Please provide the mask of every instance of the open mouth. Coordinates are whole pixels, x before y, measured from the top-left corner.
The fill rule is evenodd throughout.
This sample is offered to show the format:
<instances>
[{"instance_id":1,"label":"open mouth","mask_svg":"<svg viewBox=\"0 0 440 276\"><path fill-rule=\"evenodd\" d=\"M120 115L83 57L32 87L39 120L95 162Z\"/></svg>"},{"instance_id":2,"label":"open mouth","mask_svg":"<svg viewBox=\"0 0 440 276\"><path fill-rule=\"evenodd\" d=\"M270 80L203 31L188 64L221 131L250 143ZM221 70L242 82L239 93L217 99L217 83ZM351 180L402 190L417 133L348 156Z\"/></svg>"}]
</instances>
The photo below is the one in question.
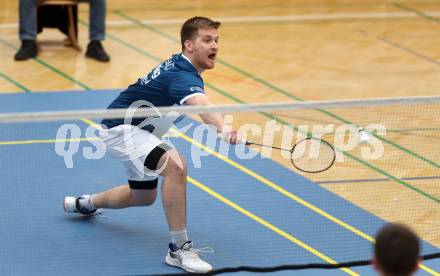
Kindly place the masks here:
<instances>
[{"instance_id":1,"label":"open mouth","mask_svg":"<svg viewBox=\"0 0 440 276\"><path fill-rule=\"evenodd\" d=\"M217 54L213 53L208 56L209 58L210 59L215 60L216 56L216 55Z\"/></svg>"}]
</instances>

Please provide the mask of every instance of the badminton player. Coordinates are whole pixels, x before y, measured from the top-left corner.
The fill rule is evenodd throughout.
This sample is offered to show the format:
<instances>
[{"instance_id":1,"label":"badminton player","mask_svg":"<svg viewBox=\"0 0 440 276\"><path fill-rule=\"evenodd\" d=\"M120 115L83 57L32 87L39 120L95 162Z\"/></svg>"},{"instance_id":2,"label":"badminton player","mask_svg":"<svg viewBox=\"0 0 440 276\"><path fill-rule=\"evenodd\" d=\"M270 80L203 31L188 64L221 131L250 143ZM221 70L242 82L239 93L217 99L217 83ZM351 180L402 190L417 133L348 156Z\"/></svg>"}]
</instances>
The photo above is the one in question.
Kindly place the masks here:
<instances>
[{"instance_id":1,"label":"badminton player","mask_svg":"<svg viewBox=\"0 0 440 276\"><path fill-rule=\"evenodd\" d=\"M112 209L151 205L156 201L159 174L164 178L161 184L161 195L171 239L165 260L167 264L181 268L188 272L205 273L212 270L212 266L201 259L188 236L186 228L186 182L187 172L184 158L173 148L164 143L160 136L172 125L167 121L155 120L145 125L142 120L134 119L129 123L123 119L104 119L101 123L103 127L99 135L106 145L109 153L123 163L127 173L128 183L99 193L77 197L67 196L64 201L64 210L69 213L77 213L84 216L95 216L105 208ZM214 68L218 51L219 29L220 23L204 17L195 17L186 21L181 28L181 39L182 53L176 54L156 67L147 75L131 85L114 100L108 108L127 108L139 101L146 101L155 106L190 105L212 105L204 90L204 83L201 75L205 70ZM201 114L204 123L211 124L221 133L223 128L223 117L219 114ZM238 133L234 132L223 133L225 139L235 145Z\"/></svg>"}]
</instances>

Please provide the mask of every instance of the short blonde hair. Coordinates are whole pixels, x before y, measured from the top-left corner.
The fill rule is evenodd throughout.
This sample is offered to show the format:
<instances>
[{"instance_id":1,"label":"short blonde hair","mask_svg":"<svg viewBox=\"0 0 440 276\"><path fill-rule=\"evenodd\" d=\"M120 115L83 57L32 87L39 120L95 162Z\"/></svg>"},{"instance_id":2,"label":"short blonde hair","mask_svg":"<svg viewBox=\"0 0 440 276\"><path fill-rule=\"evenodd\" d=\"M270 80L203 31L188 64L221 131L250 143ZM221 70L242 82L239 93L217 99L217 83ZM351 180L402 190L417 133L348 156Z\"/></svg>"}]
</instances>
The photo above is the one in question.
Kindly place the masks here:
<instances>
[{"instance_id":1,"label":"short blonde hair","mask_svg":"<svg viewBox=\"0 0 440 276\"><path fill-rule=\"evenodd\" d=\"M185 48L184 43L187 40L192 40L197 36L198 32L198 30L203 29L212 29L210 28L218 29L221 24L220 22L211 20L211 19L204 17L194 17L189 19L182 25L182 26L180 34L181 38L181 42L182 50Z\"/></svg>"}]
</instances>

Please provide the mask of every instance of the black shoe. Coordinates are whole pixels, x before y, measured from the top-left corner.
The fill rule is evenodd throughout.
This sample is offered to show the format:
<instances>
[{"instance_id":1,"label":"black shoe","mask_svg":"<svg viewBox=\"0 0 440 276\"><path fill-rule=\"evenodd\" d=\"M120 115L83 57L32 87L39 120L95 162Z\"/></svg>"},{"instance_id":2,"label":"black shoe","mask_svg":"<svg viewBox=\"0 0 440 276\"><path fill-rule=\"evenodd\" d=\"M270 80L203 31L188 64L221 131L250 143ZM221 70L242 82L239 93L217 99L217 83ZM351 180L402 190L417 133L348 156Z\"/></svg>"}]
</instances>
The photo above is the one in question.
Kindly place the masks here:
<instances>
[{"instance_id":1,"label":"black shoe","mask_svg":"<svg viewBox=\"0 0 440 276\"><path fill-rule=\"evenodd\" d=\"M15 53L14 59L18 61L22 61L27 60L31 58L35 58L37 55L37 45L35 40L22 40L21 48L20 48L16 54Z\"/></svg>"},{"instance_id":2,"label":"black shoe","mask_svg":"<svg viewBox=\"0 0 440 276\"><path fill-rule=\"evenodd\" d=\"M86 55L87 57L92 58L98 61L105 62L111 61L109 56L105 51L100 41L90 41L87 48Z\"/></svg>"}]
</instances>

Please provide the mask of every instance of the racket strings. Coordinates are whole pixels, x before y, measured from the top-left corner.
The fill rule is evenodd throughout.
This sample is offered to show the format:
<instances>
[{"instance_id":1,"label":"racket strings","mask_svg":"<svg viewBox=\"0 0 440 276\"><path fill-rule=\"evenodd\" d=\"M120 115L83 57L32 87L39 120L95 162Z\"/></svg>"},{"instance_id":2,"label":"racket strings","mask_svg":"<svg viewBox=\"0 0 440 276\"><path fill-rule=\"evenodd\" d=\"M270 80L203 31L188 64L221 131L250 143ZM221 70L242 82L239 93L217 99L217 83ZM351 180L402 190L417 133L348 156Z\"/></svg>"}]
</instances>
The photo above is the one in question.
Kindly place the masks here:
<instances>
[{"instance_id":1,"label":"racket strings","mask_svg":"<svg viewBox=\"0 0 440 276\"><path fill-rule=\"evenodd\" d=\"M333 147L329 143L324 140L313 138L306 138L297 143L291 150L291 161L294 167L301 171L313 173L320 172L324 171L330 168L333 164L335 160L335 153Z\"/></svg>"},{"instance_id":2,"label":"racket strings","mask_svg":"<svg viewBox=\"0 0 440 276\"><path fill-rule=\"evenodd\" d=\"M290 152L290 159L293 166L297 169L303 172L311 173L315 173L322 172L330 168L333 164L335 160L336 156L334 149L332 145L326 141L318 138L312 137L308 137L301 140L294 145L291 150L284 148L261 144L248 141L247 140L246 145L251 145L280 150Z\"/></svg>"}]
</instances>

